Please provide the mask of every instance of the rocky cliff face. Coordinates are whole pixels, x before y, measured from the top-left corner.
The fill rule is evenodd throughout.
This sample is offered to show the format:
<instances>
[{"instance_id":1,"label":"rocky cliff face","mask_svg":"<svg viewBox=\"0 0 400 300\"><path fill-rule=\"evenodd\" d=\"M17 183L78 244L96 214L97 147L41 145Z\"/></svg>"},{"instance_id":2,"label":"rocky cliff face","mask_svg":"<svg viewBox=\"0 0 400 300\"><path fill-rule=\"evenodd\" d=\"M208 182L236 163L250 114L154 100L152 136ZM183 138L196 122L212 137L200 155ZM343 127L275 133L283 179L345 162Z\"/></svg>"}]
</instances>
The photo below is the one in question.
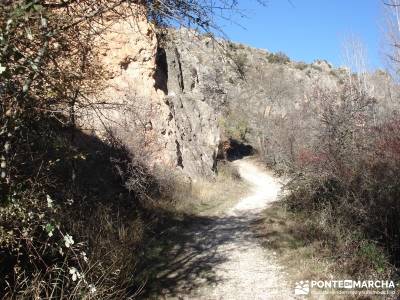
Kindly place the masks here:
<instances>
[{"instance_id":1,"label":"rocky cliff face","mask_svg":"<svg viewBox=\"0 0 400 300\"><path fill-rule=\"evenodd\" d=\"M207 35L200 35L193 31L184 29L178 30L171 29L164 33L163 39L167 56L167 64L172 72L168 81L169 90L183 99L206 104L215 110L221 128L221 139L229 136L239 139L246 140L259 149L263 147L263 139L267 138L268 133L265 125L269 122L286 122L304 116L304 108L313 104L313 99L316 88L324 90L335 90L350 80L354 80L354 76L346 68L334 68L326 60L317 60L310 64L292 61L282 53L272 53L265 50L253 48L232 42L219 40ZM393 98L394 89L392 81L386 73L380 71L365 75L365 86L369 93L379 101L386 101ZM278 124L276 128L284 128Z\"/></svg>"},{"instance_id":2,"label":"rocky cliff face","mask_svg":"<svg viewBox=\"0 0 400 300\"><path fill-rule=\"evenodd\" d=\"M174 171L191 177L212 176L215 165L215 153L219 140L219 129L215 109L198 97L188 93L190 76L184 72L179 51L174 48L160 48L155 28L148 23L143 12L136 17L110 24L107 30L99 37L100 61L108 75L107 88L100 93L90 96L93 103L101 103L97 108L97 114L82 114L80 124L83 129L90 129L100 136L110 132L119 139L133 152L137 159L152 169Z\"/></svg>"},{"instance_id":3,"label":"rocky cliff face","mask_svg":"<svg viewBox=\"0 0 400 300\"><path fill-rule=\"evenodd\" d=\"M273 54L264 50L256 49L225 41L216 40L210 36L200 36L191 30L169 30L165 37L168 60L168 65L174 65L174 83L170 83L172 91L184 95L184 99L191 99L203 102L214 108L218 115L219 121L223 127L229 127L227 115L231 114L230 118L234 118L233 122L239 124L241 118L248 128L248 132L237 132L235 138L246 138L256 145L257 130L261 128L259 123L272 114L284 116L290 112L300 108L300 103L308 102L308 97L313 87L317 85L323 88L335 89L346 76L346 70L334 69L325 61L317 61L313 64L309 65L293 62L281 54ZM236 134L222 129L226 135ZM238 131L247 129L236 128Z\"/></svg>"},{"instance_id":4,"label":"rocky cliff face","mask_svg":"<svg viewBox=\"0 0 400 300\"><path fill-rule=\"evenodd\" d=\"M81 128L93 129L98 136L111 131L145 164L154 169L173 170L190 177L213 176L219 140L229 137L246 140L261 149L266 138L264 125L271 120L288 120L287 116L299 114L304 104L309 102L315 85L325 89L336 89L349 75L345 69L334 69L325 61L317 61L312 64L291 62L287 56L215 39L210 36L199 35L189 30L156 30L146 19L145 12L141 11L137 17L113 23L98 37L99 59L108 75L107 87L103 92L91 96L93 103L102 103L97 110L97 114L81 114ZM378 95L386 92L382 88L375 91Z\"/></svg>"}]
</instances>

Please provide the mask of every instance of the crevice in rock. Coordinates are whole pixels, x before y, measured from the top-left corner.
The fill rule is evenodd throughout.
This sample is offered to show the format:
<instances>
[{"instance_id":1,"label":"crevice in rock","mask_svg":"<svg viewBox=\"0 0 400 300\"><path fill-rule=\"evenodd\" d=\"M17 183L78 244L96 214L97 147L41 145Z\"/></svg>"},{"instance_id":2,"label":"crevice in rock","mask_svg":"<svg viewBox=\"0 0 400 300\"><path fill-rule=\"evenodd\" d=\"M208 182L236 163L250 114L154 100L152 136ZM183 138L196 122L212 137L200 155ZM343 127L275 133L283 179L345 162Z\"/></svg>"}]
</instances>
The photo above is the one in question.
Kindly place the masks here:
<instances>
[{"instance_id":1,"label":"crevice in rock","mask_svg":"<svg viewBox=\"0 0 400 300\"><path fill-rule=\"evenodd\" d=\"M217 173L218 169L217 167L218 161L217 156L218 158L218 146L217 149L214 150L212 156L212 161L213 163L211 168L212 172Z\"/></svg>"},{"instance_id":2,"label":"crevice in rock","mask_svg":"<svg viewBox=\"0 0 400 300\"><path fill-rule=\"evenodd\" d=\"M167 96L168 92L168 63L167 56L166 52L164 48L158 47L157 49L156 60L155 62L156 66L156 70L154 76L155 83L154 86L157 89L155 90L159 89L163 91Z\"/></svg>"},{"instance_id":3,"label":"crevice in rock","mask_svg":"<svg viewBox=\"0 0 400 300\"><path fill-rule=\"evenodd\" d=\"M180 144L177 140L175 140L176 146L177 162L177 166L181 167L182 169L184 168L183 164L183 160L182 155Z\"/></svg>"},{"instance_id":4,"label":"crevice in rock","mask_svg":"<svg viewBox=\"0 0 400 300\"><path fill-rule=\"evenodd\" d=\"M179 71L178 74L178 83L181 90L183 92L185 87L184 86L184 80L183 76L182 65L180 57L180 54L177 48L175 48L175 54L178 66Z\"/></svg>"},{"instance_id":5,"label":"crevice in rock","mask_svg":"<svg viewBox=\"0 0 400 300\"><path fill-rule=\"evenodd\" d=\"M192 81L190 89L193 90L199 83L198 73L196 69L192 67L191 72Z\"/></svg>"},{"instance_id":6,"label":"crevice in rock","mask_svg":"<svg viewBox=\"0 0 400 300\"><path fill-rule=\"evenodd\" d=\"M126 70L127 70L127 69L132 61L134 61L132 57L128 56L127 56L121 61L120 61L119 65L121 69Z\"/></svg>"}]
</instances>

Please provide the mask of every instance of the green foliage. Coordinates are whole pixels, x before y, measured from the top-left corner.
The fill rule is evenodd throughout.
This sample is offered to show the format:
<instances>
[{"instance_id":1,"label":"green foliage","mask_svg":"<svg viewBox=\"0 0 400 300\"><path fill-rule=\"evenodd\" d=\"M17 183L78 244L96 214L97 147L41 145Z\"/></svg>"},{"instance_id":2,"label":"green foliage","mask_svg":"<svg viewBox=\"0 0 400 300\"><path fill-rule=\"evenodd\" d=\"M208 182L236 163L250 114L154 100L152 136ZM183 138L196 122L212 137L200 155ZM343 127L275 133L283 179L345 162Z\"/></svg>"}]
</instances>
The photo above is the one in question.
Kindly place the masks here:
<instances>
[{"instance_id":1,"label":"green foliage","mask_svg":"<svg viewBox=\"0 0 400 300\"><path fill-rule=\"evenodd\" d=\"M337 72L335 70L331 70L329 73L330 75L335 77L338 78L339 77Z\"/></svg>"},{"instance_id":2,"label":"green foliage","mask_svg":"<svg viewBox=\"0 0 400 300\"><path fill-rule=\"evenodd\" d=\"M227 45L229 50L232 51L238 50L237 49L236 44L230 41L227 41Z\"/></svg>"},{"instance_id":3,"label":"green foliage","mask_svg":"<svg viewBox=\"0 0 400 300\"><path fill-rule=\"evenodd\" d=\"M357 253L364 262L365 265L369 265L375 270L379 273L381 273L386 269L387 265L387 258L384 254L383 250L379 247L377 246L376 242L368 241L364 241L360 244L359 248L358 253Z\"/></svg>"},{"instance_id":4,"label":"green foliage","mask_svg":"<svg viewBox=\"0 0 400 300\"><path fill-rule=\"evenodd\" d=\"M237 71L242 78L245 78L246 68L246 67L248 63L248 57L245 51L236 51L238 50L234 51L229 54L235 66Z\"/></svg>"},{"instance_id":5,"label":"green foliage","mask_svg":"<svg viewBox=\"0 0 400 300\"><path fill-rule=\"evenodd\" d=\"M322 68L320 66L313 64L311 64L311 66L313 69L319 71L317 72L322 72Z\"/></svg>"},{"instance_id":6,"label":"green foliage","mask_svg":"<svg viewBox=\"0 0 400 300\"><path fill-rule=\"evenodd\" d=\"M267 58L270 63L279 64L286 64L290 62L290 58L284 53L282 52L278 52L276 53L269 53L267 56Z\"/></svg>"},{"instance_id":7,"label":"green foliage","mask_svg":"<svg viewBox=\"0 0 400 300\"><path fill-rule=\"evenodd\" d=\"M101 87L102 69L94 63L93 43L95 35L89 33L91 19L77 16L86 8L81 2L60 7L61 12L45 7L43 1L13 1L0 7L0 53L1 75L0 92L2 100L0 116L0 156L1 160L0 205L0 298L62 298L67 296L71 299L100 296L106 285L98 286L98 280L113 269L106 263L100 268L95 260L89 260L86 255L94 254L89 247L89 240L82 235L71 220L78 222L79 218L69 218L73 215L72 203L89 197L89 193L77 186L76 172L84 154L73 142L75 135L74 123L76 106L83 103L77 96ZM76 68L84 64L86 68Z\"/></svg>"},{"instance_id":8,"label":"green foliage","mask_svg":"<svg viewBox=\"0 0 400 300\"><path fill-rule=\"evenodd\" d=\"M307 68L308 66L309 65L303 62L298 62L300 63L296 63L295 66L296 69L303 70Z\"/></svg>"},{"instance_id":9,"label":"green foliage","mask_svg":"<svg viewBox=\"0 0 400 300\"><path fill-rule=\"evenodd\" d=\"M232 138L239 141L246 141L246 135L249 133L250 129L249 125L246 119L245 118L241 118L235 114L230 114L225 117L226 118L222 117L219 119L219 124L223 130L224 133L226 137Z\"/></svg>"}]
</instances>

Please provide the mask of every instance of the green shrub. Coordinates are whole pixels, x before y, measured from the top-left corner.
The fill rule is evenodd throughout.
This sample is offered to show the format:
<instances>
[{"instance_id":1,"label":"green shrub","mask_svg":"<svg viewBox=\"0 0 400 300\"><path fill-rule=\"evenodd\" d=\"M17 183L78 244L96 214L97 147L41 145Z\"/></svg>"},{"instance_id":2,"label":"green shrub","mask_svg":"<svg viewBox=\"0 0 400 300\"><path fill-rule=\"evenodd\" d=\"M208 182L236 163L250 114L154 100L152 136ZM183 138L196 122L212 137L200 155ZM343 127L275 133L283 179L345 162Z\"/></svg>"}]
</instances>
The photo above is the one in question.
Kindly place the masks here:
<instances>
[{"instance_id":1,"label":"green shrub","mask_svg":"<svg viewBox=\"0 0 400 300\"><path fill-rule=\"evenodd\" d=\"M267 58L270 63L279 64L286 64L290 62L290 58L284 53L282 52L278 52L276 53L271 53L267 55Z\"/></svg>"},{"instance_id":2,"label":"green shrub","mask_svg":"<svg viewBox=\"0 0 400 300\"><path fill-rule=\"evenodd\" d=\"M361 263L365 266L369 266L374 270L379 273L383 272L387 266L387 258L384 254L382 248L377 246L376 242L368 241L364 240L361 244L360 242L359 248L357 254L363 262Z\"/></svg>"},{"instance_id":3,"label":"green shrub","mask_svg":"<svg viewBox=\"0 0 400 300\"><path fill-rule=\"evenodd\" d=\"M319 66L314 64L311 64L311 67L316 70L320 72L322 72L322 67Z\"/></svg>"},{"instance_id":4,"label":"green shrub","mask_svg":"<svg viewBox=\"0 0 400 300\"><path fill-rule=\"evenodd\" d=\"M338 78L338 75L336 71L335 70L331 70L329 73L330 75L335 77Z\"/></svg>"},{"instance_id":5,"label":"green shrub","mask_svg":"<svg viewBox=\"0 0 400 300\"><path fill-rule=\"evenodd\" d=\"M250 130L249 124L248 123L246 119L238 117L236 114L230 114L225 117L226 118L222 117L219 119L219 125L222 127L223 131L227 137L232 138L239 141L246 141L246 137Z\"/></svg>"},{"instance_id":6,"label":"green shrub","mask_svg":"<svg viewBox=\"0 0 400 300\"><path fill-rule=\"evenodd\" d=\"M231 53L230 56L234 64L237 71L242 78L245 78L246 68L246 67L248 63L248 57L246 53L242 51L235 51Z\"/></svg>"},{"instance_id":7,"label":"green shrub","mask_svg":"<svg viewBox=\"0 0 400 300\"><path fill-rule=\"evenodd\" d=\"M296 69L303 70L307 68L308 66L309 65L303 62L298 62L300 63L296 63L295 66Z\"/></svg>"}]
</instances>

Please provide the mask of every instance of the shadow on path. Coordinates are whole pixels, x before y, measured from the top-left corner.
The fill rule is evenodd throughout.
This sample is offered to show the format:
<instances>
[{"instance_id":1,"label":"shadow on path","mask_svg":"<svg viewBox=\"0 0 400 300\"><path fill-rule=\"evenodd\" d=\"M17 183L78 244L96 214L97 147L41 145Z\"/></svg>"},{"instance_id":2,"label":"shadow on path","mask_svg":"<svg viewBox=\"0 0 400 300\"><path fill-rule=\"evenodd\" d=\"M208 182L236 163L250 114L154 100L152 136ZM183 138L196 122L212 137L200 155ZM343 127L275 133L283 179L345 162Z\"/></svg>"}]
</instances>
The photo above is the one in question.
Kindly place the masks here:
<instances>
[{"instance_id":1,"label":"shadow on path","mask_svg":"<svg viewBox=\"0 0 400 300\"><path fill-rule=\"evenodd\" d=\"M247 160L239 160L234 163L244 181L250 183L250 192L248 196L241 198L235 206L225 211L224 215L209 217L185 215L178 219L173 216L164 219L165 223L161 225L154 235L158 238L149 243L145 251L145 262L139 270L145 270L146 289L142 294L142 298L147 299L274 299L291 299L291 291L287 288L281 266L275 261L274 254L267 252L260 244L261 240L257 238L253 230L254 225L262 218L262 211L277 199L281 184L272 176L252 162Z\"/></svg>"},{"instance_id":2,"label":"shadow on path","mask_svg":"<svg viewBox=\"0 0 400 300\"><path fill-rule=\"evenodd\" d=\"M168 220L163 230L157 235L158 239L150 242L145 253L146 261L141 267L147 279L146 287L141 296L142 299L159 299L163 296L172 297L178 297L178 295L187 295L204 287L211 287L223 282L223 278L216 275L215 268L230 259L230 244L237 249L238 245L244 249L254 244L254 235L249 228L256 218L252 213L244 216L203 217L187 215L179 219Z\"/></svg>"}]
</instances>

